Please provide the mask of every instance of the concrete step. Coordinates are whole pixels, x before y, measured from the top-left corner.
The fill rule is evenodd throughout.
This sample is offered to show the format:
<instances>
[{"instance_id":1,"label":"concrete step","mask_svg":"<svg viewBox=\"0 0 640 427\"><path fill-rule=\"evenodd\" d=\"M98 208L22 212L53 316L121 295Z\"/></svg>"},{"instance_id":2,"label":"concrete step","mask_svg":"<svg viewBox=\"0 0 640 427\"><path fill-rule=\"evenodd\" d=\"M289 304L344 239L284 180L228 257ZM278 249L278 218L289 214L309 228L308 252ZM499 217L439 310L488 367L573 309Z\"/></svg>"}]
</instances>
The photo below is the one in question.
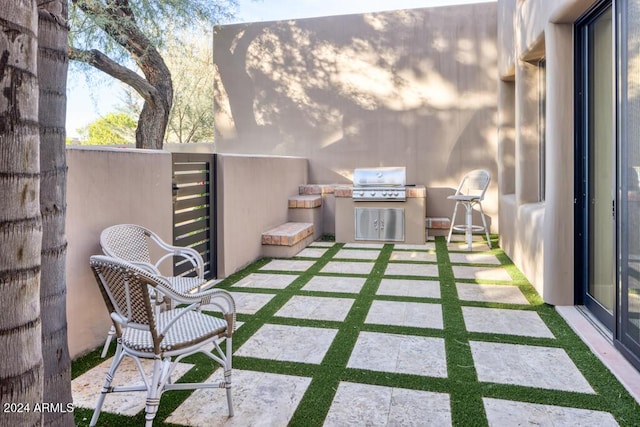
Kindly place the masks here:
<instances>
[{"instance_id":1,"label":"concrete step","mask_svg":"<svg viewBox=\"0 0 640 427\"><path fill-rule=\"evenodd\" d=\"M290 209L311 209L316 208L322 206L322 195L297 195L288 198L288 205Z\"/></svg>"},{"instance_id":2,"label":"concrete step","mask_svg":"<svg viewBox=\"0 0 640 427\"><path fill-rule=\"evenodd\" d=\"M314 241L314 224L305 222L287 222L262 233L262 250L263 256L275 258L289 258L294 256L308 245Z\"/></svg>"}]
</instances>

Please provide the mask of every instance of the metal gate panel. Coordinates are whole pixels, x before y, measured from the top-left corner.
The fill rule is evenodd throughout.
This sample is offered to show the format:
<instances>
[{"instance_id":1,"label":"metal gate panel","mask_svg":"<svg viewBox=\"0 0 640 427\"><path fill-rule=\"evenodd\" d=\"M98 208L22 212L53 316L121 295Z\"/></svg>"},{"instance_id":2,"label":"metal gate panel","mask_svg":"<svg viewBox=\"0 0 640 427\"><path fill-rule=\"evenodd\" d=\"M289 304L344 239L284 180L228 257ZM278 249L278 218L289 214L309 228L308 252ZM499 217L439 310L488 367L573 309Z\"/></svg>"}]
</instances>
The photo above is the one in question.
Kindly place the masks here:
<instances>
[{"instance_id":1,"label":"metal gate panel","mask_svg":"<svg viewBox=\"0 0 640 427\"><path fill-rule=\"evenodd\" d=\"M217 277L217 269L215 252L216 244L215 215L215 154L189 153L173 153L173 214L174 220L173 241L174 245L195 248L202 256L204 261L205 279L211 279ZM174 265L174 275L194 276L195 272L190 263L176 257Z\"/></svg>"}]
</instances>

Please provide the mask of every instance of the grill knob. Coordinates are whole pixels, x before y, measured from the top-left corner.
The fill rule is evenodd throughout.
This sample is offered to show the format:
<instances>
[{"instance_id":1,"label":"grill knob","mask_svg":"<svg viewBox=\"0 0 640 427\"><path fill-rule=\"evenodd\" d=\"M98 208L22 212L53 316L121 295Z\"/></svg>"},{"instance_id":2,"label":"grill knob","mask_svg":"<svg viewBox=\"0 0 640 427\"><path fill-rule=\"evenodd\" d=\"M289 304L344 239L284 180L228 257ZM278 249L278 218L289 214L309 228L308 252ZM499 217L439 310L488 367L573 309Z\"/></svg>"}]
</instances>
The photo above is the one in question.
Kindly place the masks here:
<instances>
[{"instance_id":1,"label":"grill knob","mask_svg":"<svg viewBox=\"0 0 640 427\"><path fill-rule=\"evenodd\" d=\"M364 190L363 192L362 190L360 193L360 196L364 196L365 194Z\"/></svg>"},{"instance_id":2,"label":"grill knob","mask_svg":"<svg viewBox=\"0 0 640 427\"><path fill-rule=\"evenodd\" d=\"M376 194L376 192L374 191L373 192L372 190L371 195L373 198Z\"/></svg>"}]
</instances>

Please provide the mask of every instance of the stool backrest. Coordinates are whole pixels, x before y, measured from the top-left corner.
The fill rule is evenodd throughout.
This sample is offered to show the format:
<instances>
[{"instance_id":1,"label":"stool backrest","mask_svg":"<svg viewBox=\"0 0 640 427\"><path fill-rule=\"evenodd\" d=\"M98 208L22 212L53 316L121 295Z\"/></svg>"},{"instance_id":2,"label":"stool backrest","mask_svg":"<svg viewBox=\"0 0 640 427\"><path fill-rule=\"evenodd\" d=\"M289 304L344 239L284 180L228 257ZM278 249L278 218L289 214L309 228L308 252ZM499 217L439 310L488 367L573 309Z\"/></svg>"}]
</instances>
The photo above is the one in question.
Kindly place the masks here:
<instances>
[{"instance_id":1,"label":"stool backrest","mask_svg":"<svg viewBox=\"0 0 640 427\"><path fill-rule=\"evenodd\" d=\"M490 174L488 171L481 169L477 169L469 172L463 177L455 194L461 194L469 196L476 196L479 200L483 200L486 191L490 182Z\"/></svg>"}]
</instances>

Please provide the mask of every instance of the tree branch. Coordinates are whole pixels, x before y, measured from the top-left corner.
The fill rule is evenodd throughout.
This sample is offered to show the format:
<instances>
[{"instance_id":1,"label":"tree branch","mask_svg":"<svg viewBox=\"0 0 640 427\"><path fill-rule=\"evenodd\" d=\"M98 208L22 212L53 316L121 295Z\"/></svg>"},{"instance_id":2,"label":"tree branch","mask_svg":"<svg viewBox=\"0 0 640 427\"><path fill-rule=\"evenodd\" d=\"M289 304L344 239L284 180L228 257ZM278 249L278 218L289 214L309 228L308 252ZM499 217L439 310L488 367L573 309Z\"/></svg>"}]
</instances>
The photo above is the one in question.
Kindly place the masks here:
<instances>
[{"instance_id":1,"label":"tree branch","mask_svg":"<svg viewBox=\"0 0 640 427\"><path fill-rule=\"evenodd\" d=\"M107 2L107 7L98 2L83 0L72 0L84 13L90 16L97 25L134 57L139 65L144 62L145 56L151 54L155 51L152 44L142 32L138 29L132 12L127 1L120 0L115 2L111 0ZM108 19L98 19L101 17L108 17Z\"/></svg>"},{"instance_id":2,"label":"tree branch","mask_svg":"<svg viewBox=\"0 0 640 427\"><path fill-rule=\"evenodd\" d=\"M86 63L115 78L125 83L130 86L144 98L148 102L155 104L158 93L156 88L135 72L117 63L101 52L97 50L82 50L69 46L69 59Z\"/></svg>"}]
</instances>

